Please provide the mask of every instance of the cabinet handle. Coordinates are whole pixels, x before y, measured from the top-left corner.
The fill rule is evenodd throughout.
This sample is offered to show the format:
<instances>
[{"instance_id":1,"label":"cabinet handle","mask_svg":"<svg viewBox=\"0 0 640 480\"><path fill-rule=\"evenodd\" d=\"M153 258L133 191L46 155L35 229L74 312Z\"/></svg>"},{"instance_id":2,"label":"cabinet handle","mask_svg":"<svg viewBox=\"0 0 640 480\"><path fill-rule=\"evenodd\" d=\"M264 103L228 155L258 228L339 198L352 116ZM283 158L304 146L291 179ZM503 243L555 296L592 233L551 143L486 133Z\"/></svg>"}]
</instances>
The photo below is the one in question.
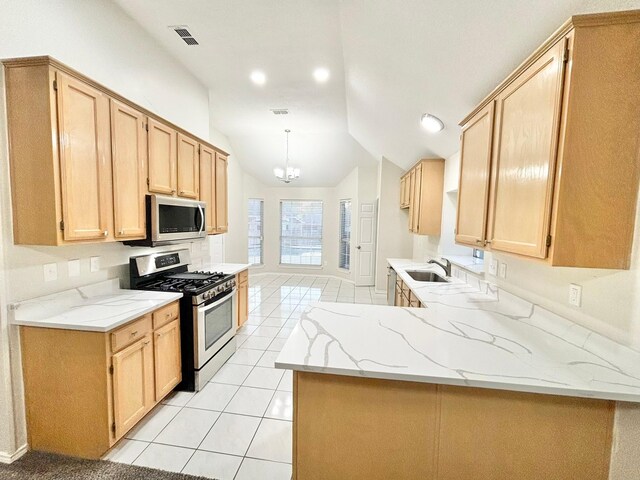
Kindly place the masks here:
<instances>
[{"instance_id":1,"label":"cabinet handle","mask_svg":"<svg viewBox=\"0 0 640 480\"><path fill-rule=\"evenodd\" d=\"M104 230L103 232L103 236L106 237L108 236L108 230Z\"/></svg>"},{"instance_id":2,"label":"cabinet handle","mask_svg":"<svg viewBox=\"0 0 640 480\"><path fill-rule=\"evenodd\" d=\"M171 193L174 194L176 193L176 190L172 190Z\"/></svg>"},{"instance_id":3,"label":"cabinet handle","mask_svg":"<svg viewBox=\"0 0 640 480\"><path fill-rule=\"evenodd\" d=\"M185 191L181 190L180 193L180 195L184 195L185 193Z\"/></svg>"},{"instance_id":4,"label":"cabinet handle","mask_svg":"<svg viewBox=\"0 0 640 480\"><path fill-rule=\"evenodd\" d=\"M150 340L143 342L143 345L148 345L150 342Z\"/></svg>"},{"instance_id":5,"label":"cabinet handle","mask_svg":"<svg viewBox=\"0 0 640 480\"><path fill-rule=\"evenodd\" d=\"M132 332L131 332L130 336L133 337L137 335L138 333L138 331L134 331Z\"/></svg>"},{"instance_id":6,"label":"cabinet handle","mask_svg":"<svg viewBox=\"0 0 640 480\"><path fill-rule=\"evenodd\" d=\"M165 314L165 318L167 319L171 317L173 315L171 314L173 313L169 312Z\"/></svg>"},{"instance_id":7,"label":"cabinet handle","mask_svg":"<svg viewBox=\"0 0 640 480\"><path fill-rule=\"evenodd\" d=\"M119 233L119 235L122 235L120 236L124 235L125 231L124 233L124 230L120 230Z\"/></svg>"}]
</instances>

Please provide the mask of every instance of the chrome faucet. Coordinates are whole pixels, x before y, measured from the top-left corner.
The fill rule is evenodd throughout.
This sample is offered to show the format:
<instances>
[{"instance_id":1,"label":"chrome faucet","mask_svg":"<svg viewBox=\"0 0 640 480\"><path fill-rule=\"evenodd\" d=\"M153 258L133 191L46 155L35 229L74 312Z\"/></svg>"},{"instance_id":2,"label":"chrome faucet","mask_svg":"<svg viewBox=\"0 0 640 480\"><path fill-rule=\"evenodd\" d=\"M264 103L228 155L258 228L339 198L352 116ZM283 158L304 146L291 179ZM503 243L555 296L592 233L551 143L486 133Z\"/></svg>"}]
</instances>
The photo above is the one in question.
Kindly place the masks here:
<instances>
[{"instance_id":1,"label":"chrome faucet","mask_svg":"<svg viewBox=\"0 0 640 480\"><path fill-rule=\"evenodd\" d=\"M446 277L451 277L451 262L447 259L443 257L442 256L442 261L443 259L445 263L444 264L434 259L431 260L426 263L439 265L445 271Z\"/></svg>"}]
</instances>

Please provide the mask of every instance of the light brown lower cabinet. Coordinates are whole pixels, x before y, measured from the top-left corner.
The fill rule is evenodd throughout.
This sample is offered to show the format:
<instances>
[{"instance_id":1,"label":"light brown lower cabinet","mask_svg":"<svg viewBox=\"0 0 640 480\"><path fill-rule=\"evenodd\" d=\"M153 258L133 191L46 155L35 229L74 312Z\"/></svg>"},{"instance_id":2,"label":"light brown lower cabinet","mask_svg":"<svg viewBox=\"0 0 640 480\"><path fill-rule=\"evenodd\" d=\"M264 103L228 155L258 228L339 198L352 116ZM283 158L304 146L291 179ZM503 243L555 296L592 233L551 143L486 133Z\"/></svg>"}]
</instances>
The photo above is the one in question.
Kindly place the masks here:
<instances>
[{"instance_id":1,"label":"light brown lower cabinet","mask_svg":"<svg viewBox=\"0 0 640 480\"><path fill-rule=\"evenodd\" d=\"M99 458L135 425L181 381L181 370L179 304L175 302L107 333L21 326L22 354L29 445L31 449L87 458Z\"/></svg>"},{"instance_id":2,"label":"light brown lower cabinet","mask_svg":"<svg viewBox=\"0 0 640 480\"><path fill-rule=\"evenodd\" d=\"M385 480L389 479L418 480L575 480L579 479L604 480L608 478L615 402L610 401L464 387L364 378L306 372L294 372L293 463L293 478L299 480Z\"/></svg>"},{"instance_id":3,"label":"light brown lower cabinet","mask_svg":"<svg viewBox=\"0 0 640 480\"><path fill-rule=\"evenodd\" d=\"M248 271L244 270L236 275L237 291L237 318L238 316L237 327L240 328L245 323L248 317Z\"/></svg>"}]
</instances>

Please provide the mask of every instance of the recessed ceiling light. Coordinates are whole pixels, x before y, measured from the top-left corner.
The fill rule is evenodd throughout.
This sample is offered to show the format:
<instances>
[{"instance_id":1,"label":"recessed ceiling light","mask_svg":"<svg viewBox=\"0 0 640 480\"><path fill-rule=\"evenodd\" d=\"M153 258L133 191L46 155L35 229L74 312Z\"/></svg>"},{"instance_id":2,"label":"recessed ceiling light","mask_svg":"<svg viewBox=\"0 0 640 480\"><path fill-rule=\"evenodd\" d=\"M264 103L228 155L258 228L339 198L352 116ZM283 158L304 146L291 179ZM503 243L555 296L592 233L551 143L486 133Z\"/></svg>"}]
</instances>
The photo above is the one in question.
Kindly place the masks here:
<instances>
[{"instance_id":1,"label":"recessed ceiling light","mask_svg":"<svg viewBox=\"0 0 640 480\"><path fill-rule=\"evenodd\" d=\"M323 82L327 81L329 77L329 73L328 69L324 68L316 68L313 73L314 79L318 82Z\"/></svg>"},{"instance_id":2,"label":"recessed ceiling light","mask_svg":"<svg viewBox=\"0 0 640 480\"><path fill-rule=\"evenodd\" d=\"M250 77L254 84L261 85L265 84L266 80L266 76L263 71L256 70L251 73Z\"/></svg>"},{"instance_id":3,"label":"recessed ceiling light","mask_svg":"<svg viewBox=\"0 0 640 480\"><path fill-rule=\"evenodd\" d=\"M433 115L425 113L421 118L421 124L428 132L432 133L436 133L444 129L444 124L440 119Z\"/></svg>"}]
</instances>

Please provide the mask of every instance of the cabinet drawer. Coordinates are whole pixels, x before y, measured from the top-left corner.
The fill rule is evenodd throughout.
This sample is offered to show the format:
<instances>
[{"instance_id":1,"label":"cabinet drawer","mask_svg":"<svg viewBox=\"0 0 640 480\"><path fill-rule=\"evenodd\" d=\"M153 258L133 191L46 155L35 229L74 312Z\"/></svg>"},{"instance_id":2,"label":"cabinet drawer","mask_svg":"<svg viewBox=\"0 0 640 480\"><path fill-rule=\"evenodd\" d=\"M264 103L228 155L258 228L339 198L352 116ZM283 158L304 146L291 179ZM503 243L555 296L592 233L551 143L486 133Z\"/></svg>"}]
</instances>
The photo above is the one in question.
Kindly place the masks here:
<instances>
[{"instance_id":1,"label":"cabinet drawer","mask_svg":"<svg viewBox=\"0 0 640 480\"><path fill-rule=\"evenodd\" d=\"M243 283L248 282L248 270L244 270L244 271L239 272L237 276L237 280L238 284L242 284Z\"/></svg>"},{"instance_id":2,"label":"cabinet drawer","mask_svg":"<svg viewBox=\"0 0 640 480\"><path fill-rule=\"evenodd\" d=\"M153 329L155 330L163 326L173 320L179 318L179 302L175 302L153 312Z\"/></svg>"},{"instance_id":3,"label":"cabinet drawer","mask_svg":"<svg viewBox=\"0 0 640 480\"><path fill-rule=\"evenodd\" d=\"M121 350L125 347L142 338L151 331L151 315L149 313L143 317L128 324L112 333L111 334L111 344L112 352L115 353Z\"/></svg>"}]
</instances>

